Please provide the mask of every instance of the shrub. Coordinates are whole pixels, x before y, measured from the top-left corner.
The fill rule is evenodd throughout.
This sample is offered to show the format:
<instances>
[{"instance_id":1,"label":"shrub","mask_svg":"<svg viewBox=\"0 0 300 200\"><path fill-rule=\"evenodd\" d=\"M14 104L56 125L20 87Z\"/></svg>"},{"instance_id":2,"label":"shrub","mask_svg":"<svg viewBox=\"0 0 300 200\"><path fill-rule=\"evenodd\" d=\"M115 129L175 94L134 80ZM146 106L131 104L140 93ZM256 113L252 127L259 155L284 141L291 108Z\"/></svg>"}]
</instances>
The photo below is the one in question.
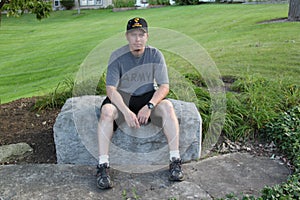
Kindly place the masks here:
<instances>
[{"instance_id":1,"label":"shrub","mask_svg":"<svg viewBox=\"0 0 300 200\"><path fill-rule=\"evenodd\" d=\"M250 120L248 115L249 111L244 103L240 100L238 95L233 93L227 93L226 95L227 99L227 103L225 121L223 129L223 133L230 139L234 141L238 140L242 138L245 138L250 135L254 132L254 128L252 127L251 126Z\"/></svg>"},{"instance_id":2,"label":"shrub","mask_svg":"<svg viewBox=\"0 0 300 200\"><path fill-rule=\"evenodd\" d=\"M175 0L176 4L179 5L195 5L199 4L199 1L197 0Z\"/></svg>"},{"instance_id":3,"label":"shrub","mask_svg":"<svg viewBox=\"0 0 300 200\"><path fill-rule=\"evenodd\" d=\"M113 0L113 4L115 8L130 7L134 7L135 5L135 0Z\"/></svg>"},{"instance_id":4,"label":"shrub","mask_svg":"<svg viewBox=\"0 0 300 200\"><path fill-rule=\"evenodd\" d=\"M222 131L228 138L235 141L241 139L245 139L249 137L254 137L259 133L259 129L276 117L287 108L300 104L300 92L299 87L286 81L271 81L258 76L246 76L243 78L237 78L230 88L232 90L226 94L227 104L225 122ZM207 132L210 120L211 112L211 99L205 83L201 76L196 74L186 74L185 76L194 86L194 91L197 97L197 102L195 102L203 120L203 135Z\"/></svg>"},{"instance_id":5,"label":"shrub","mask_svg":"<svg viewBox=\"0 0 300 200\"><path fill-rule=\"evenodd\" d=\"M281 115L265 125L261 132L269 139L273 141L277 144L278 148L282 150L283 152L287 154L289 159L295 162L296 170L300 170L300 164L299 166L300 156L300 106L296 106L291 109L287 111L282 113Z\"/></svg>"},{"instance_id":6,"label":"shrub","mask_svg":"<svg viewBox=\"0 0 300 200\"><path fill-rule=\"evenodd\" d=\"M103 74L98 83L96 87L95 86L93 81L91 80L85 80L87 81L77 83L72 80L74 79L68 78L61 82L56 86L55 90L47 95L38 98L36 103L35 104L34 109L40 110L45 109L61 108L65 103L67 99L72 97L86 95L103 95L106 93L105 80L105 74Z\"/></svg>"},{"instance_id":7,"label":"shrub","mask_svg":"<svg viewBox=\"0 0 300 200\"><path fill-rule=\"evenodd\" d=\"M269 200L282 200L280 199L286 200L284 199L289 200L300 199L300 175L299 173L291 176L290 177L286 182L280 185L276 185L272 187L265 187L262 191L262 196L258 199Z\"/></svg>"},{"instance_id":8,"label":"shrub","mask_svg":"<svg viewBox=\"0 0 300 200\"><path fill-rule=\"evenodd\" d=\"M296 85L291 84L287 81L279 81L266 80L258 76L246 76L245 78L241 78L234 82L231 88L233 91L227 94L227 112L224 128L224 132L226 136L233 140L250 136L253 136L259 132L258 130L263 127L263 125L269 122L287 109L300 103L300 91Z\"/></svg>"},{"instance_id":9,"label":"shrub","mask_svg":"<svg viewBox=\"0 0 300 200\"><path fill-rule=\"evenodd\" d=\"M75 4L74 0L61 0L61 4L68 10L71 10L75 5Z\"/></svg>"},{"instance_id":10,"label":"shrub","mask_svg":"<svg viewBox=\"0 0 300 200\"><path fill-rule=\"evenodd\" d=\"M185 74L184 76L187 80L193 84L193 89L195 94L197 98L196 102L194 102L201 116L202 120L203 135L203 139L205 137L205 133L206 133L209 127L209 125L211 113L210 105L211 101L210 95L206 87L205 81L203 79L199 74Z\"/></svg>"},{"instance_id":11,"label":"shrub","mask_svg":"<svg viewBox=\"0 0 300 200\"><path fill-rule=\"evenodd\" d=\"M170 4L169 0L150 0L147 2L151 5L170 5Z\"/></svg>"}]
</instances>

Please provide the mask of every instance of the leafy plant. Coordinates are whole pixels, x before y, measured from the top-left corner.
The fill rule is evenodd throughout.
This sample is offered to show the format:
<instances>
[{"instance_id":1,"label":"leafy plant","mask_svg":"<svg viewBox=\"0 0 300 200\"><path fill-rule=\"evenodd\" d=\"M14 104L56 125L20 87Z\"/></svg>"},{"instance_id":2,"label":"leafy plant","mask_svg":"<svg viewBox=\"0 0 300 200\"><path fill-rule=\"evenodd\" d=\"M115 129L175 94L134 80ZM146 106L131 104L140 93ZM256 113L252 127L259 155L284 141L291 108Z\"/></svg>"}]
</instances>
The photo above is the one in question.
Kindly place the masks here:
<instances>
[{"instance_id":1,"label":"leafy plant","mask_svg":"<svg viewBox=\"0 0 300 200\"><path fill-rule=\"evenodd\" d=\"M75 5L74 0L61 0L61 3L67 10L71 10Z\"/></svg>"},{"instance_id":2,"label":"leafy plant","mask_svg":"<svg viewBox=\"0 0 300 200\"><path fill-rule=\"evenodd\" d=\"M223 132L226 136L227 137L234 141L241 139L239 138L244 138L248 136L252 133L254 132L254 128L250 126L249 119L247 107L239 98L238 94L230 93L226 93L227 99L227 105L226 110L225 123L223 128Z\"/></svg>"},{"instance_id":3,"label":"leafy plant","mask_svg":"<svg viewBox=\"0 0 300 200\"><path fill-rule=\"evenodd\" d=\"M56 86L56 87L54 91L49 93L49 94L38 98L34 106L34 109L40 110L44 109L61 108L64 104L66 100L67 99L72 96L73 84L73 83L72 79L68 78L61 82Z\"/></svg>"},{"instance_id":4,"label":"leafy plant","mask_svg":"<svg viewBox=\"0 0 300 200\"><path fill-rule=\"evenodd\" d=\"M294 161L297 172L300 172L300 135L300 106L296 106L291 109L287 111L282 113L279 117L273 120L267 124L265 126L261 131L266 137L275 142L282 151L287 154L290 160Z\"/></svg>"},{"instance_id":5,"label":"leafy plant","mask_svg":"<svg viewBox=\"0 0 300 200\"><path fill-rule=\"evenodd\" d=\"M255 136L264 125L276 117L287 108L300 104L300 92L297 86L289 83L288 81L281 81L277 82L265 79L259 76L246 76L235 81L231 87L232 92L227 92L227 114L224 128L224 132L230 139L234 140L251 136Z\"/></svg>"},{"instance_id":6,"label":"leafy plant","mask_svg":"<svg viewBox=\"0 0 300 200\"><path fill-rule=\"evenodd\" d=\"M105 74L103 74L100 78L99 82L96 86L94 85L95 81L91 80L90 79L83 82L74 82L74 80L70 78L67 78L56 86L55 90L47 95L38 98L37 102L35 104L34 109L38 109L39 110L44 109L61 108L64 104L68 98L75 97L75 96L92 95L102 95L106 93L105 80Z\"/></svg>"},{"instance_id":7,"label":"leafy plant","mask_svg":"<svg viewBox=\"0 0 300 200\"><path fill-rule=\"evenodd\" d=\"M8 16L21 17L19 16L27 12L31 12L35 14L36 14L36 18L39 20L49 17L50 13L52 10L51 2L45 1L35 0L25 1L19 0L16 0L12 1L7 1L7 4L0 4L0 10L6 10L7 12L7 16L10 17ZM1 21L1 15L0 17L0 23ZM2 6L4 7L1 8L1 5Z\"/></svg>"},{"instance_id":8,"label":"leafy plant","mask_svg":"<svg viewBox=\"0 0 300 200\"><path fill-rule=\"evenodd\" d=\"M185 76L184 77L193 84L193 89L197 99L195 103L198 110L201 116L203 124L202 123L203 133L203 138L205 138L205 134L207 131L209 127L209 122L212 120L210 119L211 113L210 105L211 103L211 99L205 83L201 76L198 74L192 74L188 73L190 74L185 74Z\"/></svg>"},{"instance_id":9,"label":"leafy plant","mask_svg":"<svg viewBox=\"0 0 300 200\"><path fill-rule=\"evenodd\" d=\"M132 198L136 200L140 199L140 195L139 197L137 194L136 188L132 188L132 192L133 196ZM128 197L128 194L125 188L122 192L122 198L123 200L132 199Z\"/></svg>"},{"instance_id":10,"label":"leafy plant","mask_svg":"<svg viewBox=\"0 0 300 200\"><path fill-rule=\"evenodd\" d=\"M147 2L151 5L170 5L170 4L169 0L150 0Z\"/></svg>"},{"instance_id":11,"label":"leafy plant","mask_svg":"<svg viewBox=\"0 0 300 200\"><path fill-rule=\"evenodd\" d=\"M195 5L199 4L199 1L197 0L176 0L176 2L175 0L176 4L181 5Z\"/></svg>"},{"instance_id":12,"label":"leafy plant","mask_svg":"<svg viewBox=\"0 0 300 200\"><path fill-rule=\"evenodd\" d=\"M134 7L135 5L135 0L113 0L113 4L115 8L130 7Z\"/></svg>"},{"instance_id":13,"label":"leafy plant","mask_svg":"<svg viewBox=\"0 0 300 200\"><path fill-rule=\"evenodd\" d=\"M283 199L290 200L299 199L300 197L300 175L299 173L291 176L290 177L286 182L280 185L276 185L272 187L265 187L262 191L262 196L258 199L275 200L279 200Z\"/></svg>"}]
</instances>

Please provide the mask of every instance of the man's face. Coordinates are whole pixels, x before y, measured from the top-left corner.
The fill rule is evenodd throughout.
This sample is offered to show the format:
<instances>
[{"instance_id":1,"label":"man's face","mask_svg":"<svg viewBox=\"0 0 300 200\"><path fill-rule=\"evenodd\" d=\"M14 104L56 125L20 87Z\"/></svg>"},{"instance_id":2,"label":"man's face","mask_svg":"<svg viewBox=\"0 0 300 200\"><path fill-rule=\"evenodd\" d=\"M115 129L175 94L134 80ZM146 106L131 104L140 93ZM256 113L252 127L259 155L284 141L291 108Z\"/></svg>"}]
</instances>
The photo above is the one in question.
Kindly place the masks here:
<instances>
[{"instance_id":1,"label":"man's face","mask_svg":"<svg viewBox=\"0 0 300 200\"><path fill-rule=\"evenodd\" d=\"M143 53L145 47L148 39L148 33L147 33L140 29L135 29L137 30L133 30L126 33L126 37L129 43L130 50L133 52L138 53Z\"/></svg>"}]
</instances>

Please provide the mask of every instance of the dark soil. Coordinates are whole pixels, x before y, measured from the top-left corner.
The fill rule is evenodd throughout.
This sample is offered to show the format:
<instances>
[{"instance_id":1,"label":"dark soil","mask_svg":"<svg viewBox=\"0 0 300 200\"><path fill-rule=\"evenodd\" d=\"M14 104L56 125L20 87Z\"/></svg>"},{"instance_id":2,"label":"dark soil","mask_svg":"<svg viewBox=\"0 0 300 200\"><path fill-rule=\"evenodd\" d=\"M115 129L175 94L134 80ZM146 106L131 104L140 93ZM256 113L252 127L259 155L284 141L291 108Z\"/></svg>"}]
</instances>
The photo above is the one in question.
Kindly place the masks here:
<instances>
[{"instance_id":1,"label":"dark soil","mask_svg":"<svg viewBox=\"0 0 300 200\"><path fill-rule=\"evenodd\" d=\"M0 105L0 145L15 144L15 143L24 142L30 145L33 149L33 154L27 157L22 160L17 160L12 164L29 163L56 163L56 156L54 140L53 135L53 126L60 109L46 110L38 111L33 109L36 99L37 98L24 98L9 103ZM1 164L10 164L8 163L0 163Z\"/></svg>"}]
</instances>

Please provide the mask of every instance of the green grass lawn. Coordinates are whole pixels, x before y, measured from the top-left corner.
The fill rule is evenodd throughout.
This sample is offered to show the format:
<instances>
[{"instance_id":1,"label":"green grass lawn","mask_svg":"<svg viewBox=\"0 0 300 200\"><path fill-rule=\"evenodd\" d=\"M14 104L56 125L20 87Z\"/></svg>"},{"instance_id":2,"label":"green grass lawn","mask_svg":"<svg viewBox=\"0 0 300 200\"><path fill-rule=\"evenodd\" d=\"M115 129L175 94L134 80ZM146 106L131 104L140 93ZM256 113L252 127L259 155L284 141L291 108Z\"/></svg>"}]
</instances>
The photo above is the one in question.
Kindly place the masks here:
<instances>
[{"instance_id":1,"label":"green grass lawn","mask_svg":"<svg viewBox=\"0 0 300 200\"><path fill-rule=\"evenodd\" d=\"M279 23L259 24L260 21L286 17L288 12L288 4L245 5L207 4L206 5L190 6L181 7L177 6L143 10L137 10L115 13L110 10L84 10L80 16L76 15L76 11L62 11L52 12L51 17L38 22L33 15L27 14L19 18L7 18L3 15L0 30L1 39L0 44L0 99L2 104L23 97L42 95L54 90L58 83L70 77L74 77L84 59L98 44L116 34L125 31L125 26L129 18L137 16L146 18L150 26L171 29L182 33L192 38L205 48L216 64L222 75L242 76L252 74L257 74L268 79L280 79L285 78L290 79L295 83L300 84L300 23ZM167 61L172 63L172 59L168 56Z\"/></svg>"}]
</instances>

